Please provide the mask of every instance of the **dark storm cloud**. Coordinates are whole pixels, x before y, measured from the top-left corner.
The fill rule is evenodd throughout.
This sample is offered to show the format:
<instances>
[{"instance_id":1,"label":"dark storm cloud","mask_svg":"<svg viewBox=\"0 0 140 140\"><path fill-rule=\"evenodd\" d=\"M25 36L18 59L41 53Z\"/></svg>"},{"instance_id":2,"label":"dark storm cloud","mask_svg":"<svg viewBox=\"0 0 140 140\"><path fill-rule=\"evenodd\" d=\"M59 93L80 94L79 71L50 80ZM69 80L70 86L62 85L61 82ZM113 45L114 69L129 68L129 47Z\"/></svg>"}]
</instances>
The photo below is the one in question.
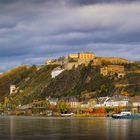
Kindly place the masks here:
<instances>
[{"instance_id":1,"label":"dark storm cloud","mask_svg":"<svg viewBox=\"0 0 140 140\"><path fill-rule=\"evenodd\" d=\"M48 1L53 1L51 0L0 0L0 4L9 4L17 2L21 2L26 3L27 2L28 4L28 2L32 3L36 2L34 3L40 3Z\"/></svg>"},{"instance_id":2,"label":"dark storm cloud","mask_svg":"<svg viewBox=\"0 0 140 140\"><path fill-rule=\"evenodd\" d=\"M44 63L45 59L49 57L51 58L63 55L70 53L81 51L94 51L96 55L111 56L117 56L124 57L135 60L139 60L140 56L138 52L140 52L140 3L138 2L125 1L125 4L120 3L118 3L114 0L112 4L109 0L100 1L102 0L95 1L87 0L37 0L0 0L0 67L2 71L21 64L25 64Z\"/></svg>"},{"instance_id":3,"label":"dark storm cloud","mask_svg":"<svg viewBox=\"0 0 140 140\"><path fill-rule=\"evenodd\" d=\"M69 0L67 1L71 3L75 4L73 3L78 4L85 5L98 4L103 3L101 4L108 3L124 3L133 2L137 2L140 0Z\"/></svg>"},{"instance_id":4,"label":"dark storm cloud","mask_svg":"<svg viewBox=\"0 0 140 140\"><path fill-rule=\"evenodd\" d=\"M117 3L116 2L122 3L133 2L137 2L140 0L0 0L0 4L5 4L20 3L28 4L31 3L35 4L46 3L50 4L52 3L59 4L57 3L69 4L84 5L98 4L101 3L115 3L113 2Z\"/></svg>"}]
</instances>

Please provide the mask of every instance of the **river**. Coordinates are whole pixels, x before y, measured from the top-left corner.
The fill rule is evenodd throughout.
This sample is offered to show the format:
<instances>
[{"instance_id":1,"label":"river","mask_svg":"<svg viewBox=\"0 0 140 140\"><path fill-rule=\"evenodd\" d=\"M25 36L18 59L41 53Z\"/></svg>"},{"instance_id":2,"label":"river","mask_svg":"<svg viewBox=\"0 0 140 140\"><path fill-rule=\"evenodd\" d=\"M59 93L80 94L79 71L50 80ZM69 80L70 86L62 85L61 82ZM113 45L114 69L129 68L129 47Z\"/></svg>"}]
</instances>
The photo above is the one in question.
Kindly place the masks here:
<instances>
[{"instance_id":1,"label":"river","mask_svg":"<svg viewBox=\"0 0 140 140\"><path fill-rule=\"evenodd\" d=\"M140 140L140 119L128 120L115 120L111 118L61 118L63 117L59 118L31 117L13 117L15 116L7 117L1 116L0 119L0 140Z\"/></svg>"}]
</instances>

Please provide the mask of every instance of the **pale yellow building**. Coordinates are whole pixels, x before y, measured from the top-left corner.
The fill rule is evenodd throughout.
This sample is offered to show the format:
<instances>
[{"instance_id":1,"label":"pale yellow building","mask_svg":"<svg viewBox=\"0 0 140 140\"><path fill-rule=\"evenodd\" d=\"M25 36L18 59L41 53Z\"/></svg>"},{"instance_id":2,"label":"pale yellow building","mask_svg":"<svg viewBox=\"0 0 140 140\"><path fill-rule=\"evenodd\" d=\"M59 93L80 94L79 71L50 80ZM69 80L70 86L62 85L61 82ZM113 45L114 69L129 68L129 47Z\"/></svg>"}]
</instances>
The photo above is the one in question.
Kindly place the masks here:
<instances>
[{"instance_id":1,"label":"pale yellow building","mask_svg":"<svg viewBox=\"0 0 140 140\"><path fill-rule=\"evenodd\" d=\"M69 54L68 57L70 59L78 59L78 54Z\"/></svg>"},{"instance_id":2,"label":"pale yellow building","mask_svg":"<svg viewBox=\"0 0 140 140\"><path fill-rule=\"evenodd\" d=\"M68 57L69 59L73 59L86 60L93 60L95 57L94 53L90 52L80 52L82 53L73 54L69 54Z\"/></svg>"},{"instance_id":3,"label":"pale yellow building","mask_svg":"<svg viewBox=\"0 0 140 140\"><path fill-rule=\"evenodd\" d=\"M124 76L125 72L124 66L116 65L109 65L104 67L103 66L100 70L100 73L104 76L117 74L120 75Z\"/></svg>"},{"instance_id":4,"label":"pale yellow building","mask_svg":"<svg viewBox=\"0 0 140 140\"><path fill-rule=\"evenodd\" d=\"M69 102L65 102L67 103L67 107L68 106L71 108L79 108L81 106L81 102L76 101L73 101Z\"/></svg>"}]
</instances>

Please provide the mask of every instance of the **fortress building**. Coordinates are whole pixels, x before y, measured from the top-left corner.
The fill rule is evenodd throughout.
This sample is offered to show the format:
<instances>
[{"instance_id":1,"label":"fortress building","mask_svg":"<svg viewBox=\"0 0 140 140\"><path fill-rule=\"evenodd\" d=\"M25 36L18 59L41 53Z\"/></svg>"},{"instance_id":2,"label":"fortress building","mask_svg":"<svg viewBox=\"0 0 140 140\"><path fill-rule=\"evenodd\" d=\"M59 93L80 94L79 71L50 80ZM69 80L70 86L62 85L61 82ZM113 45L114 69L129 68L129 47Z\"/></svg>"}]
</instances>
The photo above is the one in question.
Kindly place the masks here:
<instances>
[{"instance_id":1,"label":"fortress building","mask_svg":"<svg viewBox=\"0 0 140 140\"><path fill-rule=\"evenodd\" d=\"M47 65L60 65L65 69L69 70L73 68L77 68L79 65L83 65L87 66L90 62L94 65L92 66L100 66L117 65L122 65L132 63L128 60L123 58L117 57L96 57L94 53L92 52L80 52L78 53L70 54L62 59L48 59L46 62Z\"/></svg>"},{"instance_id":2,"label":"fortress building","mask_svg":"<svg viewBox=\"0 0 140 140\"><path fill-rule=\"evenodd\" d=\"M89 60L89 61L94 59L95 57L94 53L90 52L81 52L83 53L78 53L78 59L83 60Z\"/></svg>"},{"instance_id":3,"label":"fortress building","mask_svg":"<svg viewBox=\"0 0 140 140\"><path fill-rule=\"evenodd\" d=\"M112 64L116 65L123 64L129 64L130 63L129 60L123 58L115 57L96 57L94 60L94 65L108 64Z\"/></svg>"},{"instance_id":4,"label":"fortress building","mask_svg":"<svg viewBox=\"0 0 140 140\"><path fill-rule=\"evenodd\" d=\"M68 59L78 59L78 54L69 54L68 57Z\"/></svg>"},{"instance_id":5,"label":"fortress building","mask_svg":"<svg viewBox=\"0 0 140 140\"><path fill-rule=\"evenodd\" d=\"M100 73L104 76L117 74L120 78L122 75L122 78L125 74L125 71L124 66L118 65L109 65L107 66L103 67L100 69Z\"/></svg>"},{"instance_id":6,"label":"fortress building","mask_svg":"<svg viewBox=\"0 0 140 140\"><path fill-rule=\"evenodd\" d=\"M75 59L88 61L89 60L93 60L95 57L94 53L90 52L79 52L81 53L74 54L70 54L68 55L68 59Z\"/></svg>"}]
</instances>

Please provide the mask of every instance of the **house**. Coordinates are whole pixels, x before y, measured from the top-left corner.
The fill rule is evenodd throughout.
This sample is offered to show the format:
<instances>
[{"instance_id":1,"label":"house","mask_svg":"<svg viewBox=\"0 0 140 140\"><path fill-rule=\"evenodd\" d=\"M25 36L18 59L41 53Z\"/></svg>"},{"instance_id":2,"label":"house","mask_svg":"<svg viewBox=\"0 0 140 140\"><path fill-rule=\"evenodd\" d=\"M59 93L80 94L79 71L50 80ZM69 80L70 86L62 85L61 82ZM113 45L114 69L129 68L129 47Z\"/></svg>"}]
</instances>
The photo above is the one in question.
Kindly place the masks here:
<instances>
[{"instance_id":1,"label":"house","mask_svg":"<svg viewBox=\"0 0 140 140\"><path fill-rule=\"evenodd\" d=\"M25 105L21 105L23 106L19 105L17 108L17 109L22 110L27 110L32 108L33 107L32 104L27 104Z\"/></svg>"},{"instance_id":2,"label":"house","mask_svg":"<svg viewBox=\"0 0 140 140\"><path fill-rule=\"evenodd\" d=\"M131 111L134 113L140 113L140 97L138 96L134 96L136 97L131 97L130 99L131 107Z\"/></svg>"},{"instance_id":3,"label":"house","mask_svg":"<svg viewBox=\"0 0 140 140\"><path fill-rule=\"evenodd\" d=\"M103 107L107 105L105 105L106 103L110 98L111 97L100 97L98 98L97 99L97 104L95 104L95 107Z\"/></svg>"},{"instance_id":4,"label":"house","mask_svg":"<svg viewBox=\"0 0 140 140\"><path fill-rule=\"evenodd\" d=\"M110 107L125 107L129 105L129 101L127 100L119 100L116 99L112 100L108 100L105 104L105 106Z\"/></svg>"},{"instance_id":5,"label":"house","mask_svg":"<svg viewBox=\"0 0 140 140\"><path fill-rule=\"evenodd\" d=\"M51 105L52 105L56 106L58 101L58 98L53 98L49 97L45 99L48 100L50 104Z\"/></svg>"},{"instance_id":6,"label":"house","mask_svg":"<svg viewBox=\"0 0 140 140\"><path fill-rule=\"evenodd\" d=\"M88 108L89 106L88 100L87 102L86 100L82 102L81 105L82 108Z\"/></svg>"},{"instance_id":7,"label":"house","mask_svg":"<svg viewBox=\"0 0 140 140\"><path fill-rule=\"evenodd\" d=\"M59 68L61 67L56 67L58 68L53 69L51 73L52 78L54 78L64 71L64 69Z\"/></svg>"},{"instance_id":8,"label":"house","mask_svg":"<svg viewBox=\"0 0 140 140\"><path fill-rule=\"evenodd\" d=\"M63 98L67 105L71 108L76 108L80 107L81 103L82 102L78 102L80 101L76 98L74 97L67 97Z\"/></svg>"},{"instance_id":9,"label":"house","mask_svg":"<svg viewBox=\"0 0 140 140\"><path fill-rule=\"evenodd\" d=\"M129 98L126 96L119 95L115 95L111 97L102 97L98 98L98 103L94 106L97 107L125 107L130 105L129 102Z\"/></svg>"},{"instance_id":10,"label":"house","mask_svg":"<svg viewBox=\"0 0 140 140\"><path fill-rule=\"evenodd\" d=\"M90 107L94 107L97 103L97 99L93 98L94 99L90 99L88 102L88 106Z\"/></svg>"}]
</instances>

